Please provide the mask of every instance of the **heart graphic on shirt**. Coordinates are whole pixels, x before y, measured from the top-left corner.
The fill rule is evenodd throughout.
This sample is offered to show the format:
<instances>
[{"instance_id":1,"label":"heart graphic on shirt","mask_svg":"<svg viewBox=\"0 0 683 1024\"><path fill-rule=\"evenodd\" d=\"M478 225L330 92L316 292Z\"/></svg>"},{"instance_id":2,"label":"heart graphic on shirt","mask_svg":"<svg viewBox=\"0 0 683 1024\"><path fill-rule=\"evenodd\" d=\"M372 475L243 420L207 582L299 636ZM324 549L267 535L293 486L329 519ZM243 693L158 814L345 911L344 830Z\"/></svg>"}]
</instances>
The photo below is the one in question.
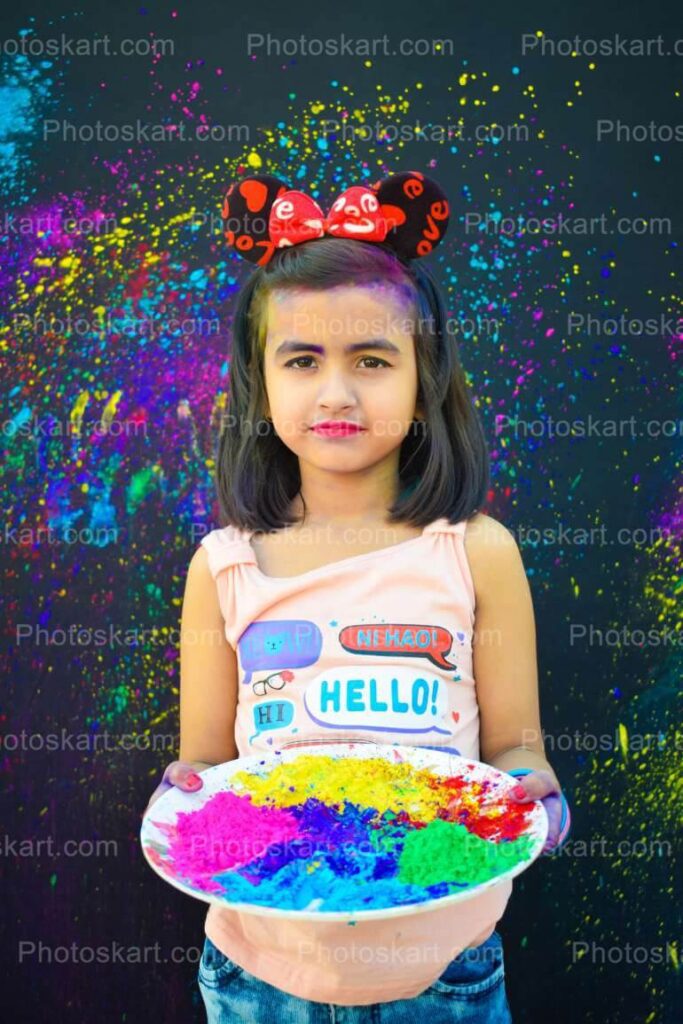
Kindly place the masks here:
<instances>
[{"instance_id":1,"label":"heart graphic on shirt","mask_svg":"<svg viewBox=\"0 0 683 1024\"><path fill-rule=\"evenodd\" d=\"M458 712L452 712L452 716L453 720L457 723L458 722L460 717L460 713Z\"/></svg>"}]
</instances>

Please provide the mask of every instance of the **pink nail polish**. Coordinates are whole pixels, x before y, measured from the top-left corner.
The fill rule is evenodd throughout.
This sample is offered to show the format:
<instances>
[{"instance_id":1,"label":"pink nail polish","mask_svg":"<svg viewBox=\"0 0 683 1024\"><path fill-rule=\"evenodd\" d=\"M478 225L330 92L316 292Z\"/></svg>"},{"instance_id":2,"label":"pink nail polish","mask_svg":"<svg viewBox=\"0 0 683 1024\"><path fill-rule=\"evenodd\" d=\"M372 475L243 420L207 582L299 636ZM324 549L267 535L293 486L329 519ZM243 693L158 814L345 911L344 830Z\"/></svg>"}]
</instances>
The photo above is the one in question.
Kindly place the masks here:
<instances>
[{"instance_id":1,"label":"pink nail polish","mask_svg":"<svg viewBox=\"0 0 683 1024\"><path fill-rule=\"evenodd\" d=\"M511 792L515 798L523 798L527 796L525 788L521 785L517 784L513 788Z\"/></svg>"}]
</instances>

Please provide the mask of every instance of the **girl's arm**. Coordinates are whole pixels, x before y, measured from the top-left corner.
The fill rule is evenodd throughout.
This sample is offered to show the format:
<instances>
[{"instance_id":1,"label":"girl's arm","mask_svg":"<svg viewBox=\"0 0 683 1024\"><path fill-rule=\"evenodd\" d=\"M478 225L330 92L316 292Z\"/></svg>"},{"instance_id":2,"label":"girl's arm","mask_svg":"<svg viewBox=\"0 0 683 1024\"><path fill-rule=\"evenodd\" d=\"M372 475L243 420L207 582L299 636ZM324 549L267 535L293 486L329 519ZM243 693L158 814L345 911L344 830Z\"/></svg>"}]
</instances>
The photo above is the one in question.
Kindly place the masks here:
<instances>
[{"instance_id":1,"label":"girl's arm","mask_svg":"<svg viewBox=\"0 0 683 1024\"><path fill-rule=\"evenodd\" d=\"M488 516L477 514L468 523L465 535L465 547L473 578L476 598L473 646L474 675L480 714L480 758L503 771L521 767L549 772L559 789L559 783L545 755L540 721L535 626L531 593L518 546L513 536L502 524Z\"/></svg>"},{"instance_id":2,"label":"girl's arm","mask_svg":"<svg viewBox=\"0 0 683 1024\"><path fill-rule=\"evenodd\" d=\"M192 764L197 770L235 759L238 755L234 734L234 726L237 703L237 655L225 637L225 624L219 607L216 583L209 570L206 550L200 546L191 559L186 580L181 619L180 658L180 761Z\"/></svg>"}]
</instances>

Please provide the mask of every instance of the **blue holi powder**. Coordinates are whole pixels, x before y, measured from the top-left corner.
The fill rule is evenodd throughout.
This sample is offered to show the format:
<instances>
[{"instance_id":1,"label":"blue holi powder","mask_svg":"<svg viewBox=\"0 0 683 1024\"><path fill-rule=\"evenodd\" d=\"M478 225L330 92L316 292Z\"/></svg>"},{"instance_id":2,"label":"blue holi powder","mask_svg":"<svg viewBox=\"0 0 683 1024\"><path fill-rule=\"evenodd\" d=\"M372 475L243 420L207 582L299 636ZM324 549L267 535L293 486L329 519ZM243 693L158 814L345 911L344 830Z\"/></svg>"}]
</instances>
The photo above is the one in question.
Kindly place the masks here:
<instances>
[{"instance_id":1,"label":"blue holi powder","mask_svg":"<svg viewBox=\"0 0 683 1024\"><path fill-rule=\"evenodd\" d=\"M273 906L288 910L304 910L313 903L327 911L343 911L367 909L384 909L391 906L423 902L434 898L434 893L426 888L403 883L394 878L376 878L373 872L374 858L367 858L366 870L360 870L355 876L339 877L333 857L323 854L315 858L315 867L311 871L311 862L299 859L288 864L270 878L265 878L255 885L243 877L248 868L215 876L217 881L224 886L226 898L231 901ZM438 895L447 895L463 887L445 883L431 888L438 891Z\"/></svg>"},{"instance_id":2,"label":"blue holi powder","mask_svg":"<svg viewBox=\"0 0 683 1024\"><path fill-rule=\"evenodd\" d=\"M11 192L17 202L28 198L23 192L24 177L28 166L28 153L39 132L50 96L53 82L45 74L52 64L48 61L32 61L23 54L5 56L1 63L0 86L0 186L5 193Z\"/></svg>"}]
</instances>

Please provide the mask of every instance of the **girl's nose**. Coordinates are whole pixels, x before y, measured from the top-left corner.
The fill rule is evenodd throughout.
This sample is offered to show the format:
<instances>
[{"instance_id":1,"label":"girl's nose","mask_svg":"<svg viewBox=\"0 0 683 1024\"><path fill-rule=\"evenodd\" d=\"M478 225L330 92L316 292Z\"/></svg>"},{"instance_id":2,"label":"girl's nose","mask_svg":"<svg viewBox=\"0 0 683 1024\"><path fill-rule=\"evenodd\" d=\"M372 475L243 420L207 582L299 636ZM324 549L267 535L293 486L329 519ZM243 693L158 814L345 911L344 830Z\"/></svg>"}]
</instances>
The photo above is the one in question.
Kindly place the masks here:
<instances>
[{"instance_id":1,"label":"girl's nose","mask_svg":"<svg viewBox=\"0 0 683 1024\"><path fill-rule=\"evenodd\" d=\"M351 382L344 373L330 373L320 383L318 399L322 404L355 404L356 399Z\"/></svg>"}]
</instances>

